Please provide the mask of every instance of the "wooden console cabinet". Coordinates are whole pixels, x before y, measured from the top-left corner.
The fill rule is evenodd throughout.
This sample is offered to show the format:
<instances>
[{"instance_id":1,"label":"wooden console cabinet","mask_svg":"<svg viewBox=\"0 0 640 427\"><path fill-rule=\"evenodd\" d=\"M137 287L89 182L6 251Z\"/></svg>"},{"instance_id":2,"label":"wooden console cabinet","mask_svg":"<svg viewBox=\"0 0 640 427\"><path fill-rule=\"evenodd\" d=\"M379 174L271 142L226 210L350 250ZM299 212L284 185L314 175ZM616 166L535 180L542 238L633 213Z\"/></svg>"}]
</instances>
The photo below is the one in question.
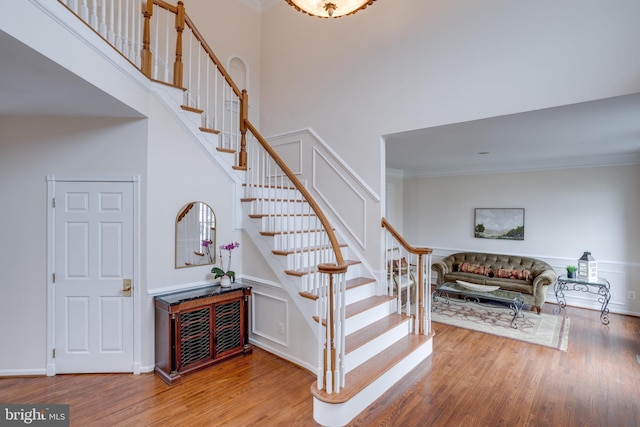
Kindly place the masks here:
<instances>
[{"instance_id":1,"label":"wooden console cabinet","mask_svg":"<svg viewBox=\"0 0 640 427\"><path fill-rule=\"evenodd\" d=\"M248 343L248 303L251 292L251 287L235 284L228 288L214 286L188 291L155 296L155 373L169 384L176 382L183 376L239 354L249 354L252 350Z\"/></svg>"}]
</instances>

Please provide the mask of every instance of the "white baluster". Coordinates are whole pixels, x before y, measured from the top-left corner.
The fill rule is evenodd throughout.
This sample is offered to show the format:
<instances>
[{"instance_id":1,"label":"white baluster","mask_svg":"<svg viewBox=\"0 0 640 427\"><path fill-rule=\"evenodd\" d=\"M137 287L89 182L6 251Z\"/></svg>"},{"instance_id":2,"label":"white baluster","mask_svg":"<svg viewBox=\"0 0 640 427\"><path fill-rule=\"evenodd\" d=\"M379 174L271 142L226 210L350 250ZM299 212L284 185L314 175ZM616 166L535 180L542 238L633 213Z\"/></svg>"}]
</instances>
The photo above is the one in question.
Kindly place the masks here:
<instances>
[{"instance_id":1,"label":"white baluster","mask_svg":"<svg viewBox=\"0 0 640 427\"><path fill-rule=\"evenodd\" d=\"M65 3L74 13L78 14L78 7L77 0L68 0Z\"/></svg>"},{"instance_id":2,"label":"white baluster","mask_svg":"<svg viewBox=\"0 0 640 427\"><path fill-rule=\"evenodd\" d=\"M98 9L98 0L93 0L91 9L90 26L93 28L97 31L98 29L98 17L97 13Z\"/></svg>"},{"instance_id":3,"label":"white baluster","mask_svg":"<svg viewBox=\"0 0 640 427\"><path fill-rule=\"evenodd\" d=\"M89 9L87 4L87 0L82 0L82 3L80 9L80 17L81 17L83 21L88 22L89 14Z\"/></svg>"},{"instance_id":4,"label":"white baluster","mask_svg":"<svg viewBox=\"0 0 640 427\"><path fill-rule=\"evenodd\" d=\"M158 52L159 52L159 18L158 13L154 13L155 30L154 41L154 47L152 50L152 55L154 67L153 66L152 77L158 80L160 79L159 74L158 68L158 64L160 59ZM164 32L168 33L168 29Z\"/></svg>"},{"instance_id":5,"label":"white baluster","mask_svg":"<svg viewBox=\"0 0 640 427\"><path fill-rule=\"evenodd\" d=\"M99 20L100 24L99 25L99 32L103 37L107 38L107 29L106 18L107 20L106 1L108 0L102 0L101 2L101 6Z\"/></svg>"},{"instance_id":6,"label":"white baluster","mask_svg":"<svg viewBox=\"0 0 640 427\"><path fill-rule=\"evenodd\" d=\"M169 59L169 33L171 28L169 24L169 14L165 12L164 17L163 32L165 36L164 47L163 45L164 53L164 82L173 82L172 75L170 74ZM158 14L162 10L158 7ZM158 52L157 54L159 58L160 57ZM158 25L160 25L159 20L158 21Z\"/></svg>"},{"instance_id":7,"label":"white baluster","mask_svg":"<svg viewBox=\"0 0 640 427\"><path fill-rule=\"evenodd\" d=\"M124 7L122 11L123 18L122 19L124 28L122 32L122 47L121 52L125 57L129 58L129 9L129 4L130 0L124 0Z\"/></svg>"},{"instance_id":8,"label":"white baluster","mask_svg":"<svg viewBox=\"0 0 640 427\"><path fill-rule=\"evenodd\" d=\"M109 23L107 35L107 39L111 44L115 46L115 37L114 28L115 10L114 11L115 4L115 0L111 0L109 10Z\"/></svg>"},{"instance_id":9,"label":"white baluster","mask_svg":"<svg viewBox=\"0 0 640 427\"><path fill-rule=\"evenodd\" d=\"M201 56L202 48L200 44L198 43L197 47L198 51L197 60L197 73L196 96L196 105L198 108L202 108L201 103Z\"/></svg>"},{"instance_id":10,"label":"white baluster","mask_svg":"<svg viewBox=\"0 0 640 427\"><path fill-rule=\"evenodd\" d=\"M140 65L140 51L138 45L138 34L136 24L139 14L139 8L137 8L138 2L137 0L133 0L131 6L132 7L131 14L131 37L130 60L136 65Z\"/></svg>"},{"instance_id":11,"label":"white baluster","mask_svg":"<svg viewBox=\"0 0 640 427\"><path fill-rule=\"evenodd\" d=\"M115 47L119 52L123 53L122 36L122 21L123 13L122 4L122 0L118 0L117 15L117 24L115 38Z\"/></svg>"}]
</instances>

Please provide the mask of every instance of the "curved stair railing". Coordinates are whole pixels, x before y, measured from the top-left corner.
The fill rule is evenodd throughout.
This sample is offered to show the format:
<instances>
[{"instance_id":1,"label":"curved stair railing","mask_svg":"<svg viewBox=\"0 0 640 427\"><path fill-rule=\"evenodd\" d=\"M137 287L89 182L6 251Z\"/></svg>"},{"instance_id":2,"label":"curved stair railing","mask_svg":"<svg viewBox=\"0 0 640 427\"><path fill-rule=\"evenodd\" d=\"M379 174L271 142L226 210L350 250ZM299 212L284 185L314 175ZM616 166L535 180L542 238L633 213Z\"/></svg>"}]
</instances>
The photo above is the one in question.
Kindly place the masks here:
<instances>
[{"instance_id":1,"label":"curved stair railing","mask_svg":"<svg viewBox=\"0 0 640 427\"><path fill-rule=\"evenodd\" d=\"M251 203L252 217L258 215L272 224L273 234L286 221L288 243L282 250L293 254L293 264L286 270L287 274L303 278L300 292L302 296L316 300L316 315L319 331L319 362L317 387L328 393L336 393L344 386L345 376L344 372L345 274L348 266L343 257L340 244L327 218L309 192L248 119L248 95L246 90L240 90L185 11L184 3L180 0L175 6L161 0L58 0L152 80L182 89L184 93L182 109L201 114L200 131L218 136L218 151L235 155L234 169L247 170L243 202ZM249 159L246 139L251 142Z\"/></svg>"},{"instance_id":2,"label":"curved stair railing","mask_svg":"<svg viewBox=\"0 0 640 427\"><path fill-rule=\"evenodd\" d=\"M414 319L412 330L413 334L427 335L431 334L431 324L430 320L431 306L430 290L431 276L431 248L413 247L400 235L386 219L382 218L381 225L385 230L385 259L387 287L388 293L396 297L398 313L404 312Z\"/></svg>"}]
</instances>

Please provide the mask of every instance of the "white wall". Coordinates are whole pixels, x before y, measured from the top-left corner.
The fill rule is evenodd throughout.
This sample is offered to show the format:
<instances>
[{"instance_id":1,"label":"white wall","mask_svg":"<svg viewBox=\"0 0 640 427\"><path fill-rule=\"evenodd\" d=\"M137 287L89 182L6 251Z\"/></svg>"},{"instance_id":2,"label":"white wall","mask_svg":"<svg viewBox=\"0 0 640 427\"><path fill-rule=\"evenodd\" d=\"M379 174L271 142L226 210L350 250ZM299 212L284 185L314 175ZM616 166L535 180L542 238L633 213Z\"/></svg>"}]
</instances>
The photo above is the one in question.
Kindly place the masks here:
<instances>
[{"instance_id":1,"label":"white wall","mask_svg":"<svg viewBox=\"0 0 640 427\"><path fill-rule=\"evenodd\" d=\"M92 119L27 117L21 118L0 118L0 198L2 205L0 212L0 337L4 351L0 352L0 371L38 371L43 374L46 363L46 315L47 282L46 271L47 250L46 229L47 207L45 176L49 175L72 177L145 176L147 127L144 120Z\"/></svg>"},{"instance_id":2,"label":"white wall","mask_svg":"<svg viewBox=\"0 0 640 427\"><path fill-rule=\"evenodd\" d=\"M550 263L560 275L566 266L574 263L588 249L598 262L600 276L606 277L611 283L612 300L609 307L613 311L640 314L640 300L627 300L627 291L634 290L640 294L640 284L637 279L640 268L640 224L637 214L640 210L640 195L637 190L640 179L640 165L484 175L419 178L405 178L404 183L404 231L410 243L434 248L434 259L458 251L472 251L523 255L541 258ZM511 241L473 238L474 208L525 208L525 240ZM571 293L567 295L569 304L596 307L595 298ZM555 301L555 296L548 296L548 300Z\"/></svg>"},{"instance_id":3,"label":"white wall","mask_svg":"<svg viewBox=\"0 0 640 427\"><path fill-rule=\"evenodd\" d=\"M555 106L637 92L640 88L640 61L634 41L640 39L637 18L640 14L640 2L633 0L591 1L582 0L521 2L500 0L477 1L414 0L377 1L356 15L333 20L321 20L300 13L281 0L264 13L262 28L262 80L261 129L268 135L309 127L319 133L376 192L382 193L379 143L380 135Z\"/></svg>"},{"instance_id":4,"label":"white wall","mask_svg":"<svg viewBox=\"0 0 640 427\"><path fill-rule=\"evenodd\" d=\"M247 89L249 97L249 117L253 124L260 130L260 119L259 115L261 98L261 52L260 48L261 28L261 14L254 8L247 6L246 2L234 0L183 0L186 12L193 21L210 47L229 73L231 72L229 64L232 57L238 57L245 63L248 69L248 81L246 87L240 82L236 82L240 90Z\"/></svg>"}]
</instances>

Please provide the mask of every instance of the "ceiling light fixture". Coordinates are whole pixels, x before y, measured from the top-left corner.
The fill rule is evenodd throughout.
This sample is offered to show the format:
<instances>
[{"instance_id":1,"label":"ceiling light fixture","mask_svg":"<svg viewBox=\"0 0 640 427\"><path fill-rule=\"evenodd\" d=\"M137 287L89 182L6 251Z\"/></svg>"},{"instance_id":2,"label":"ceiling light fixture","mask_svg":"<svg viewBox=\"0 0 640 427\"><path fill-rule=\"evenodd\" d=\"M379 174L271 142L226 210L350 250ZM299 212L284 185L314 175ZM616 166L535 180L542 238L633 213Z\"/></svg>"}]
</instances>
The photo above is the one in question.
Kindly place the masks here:
<instances>
[{"instance_id":1,"label":"ceiling light fixture","mask_svg":"<svg viewBox=\"0 0 640 427\"><path fill-rule=\"evenodd\" d=\"M373 4L375 0L284 0L298 11L321 18L338 18L347 15L353 14Z\"/></svg>"}]
</instances>

